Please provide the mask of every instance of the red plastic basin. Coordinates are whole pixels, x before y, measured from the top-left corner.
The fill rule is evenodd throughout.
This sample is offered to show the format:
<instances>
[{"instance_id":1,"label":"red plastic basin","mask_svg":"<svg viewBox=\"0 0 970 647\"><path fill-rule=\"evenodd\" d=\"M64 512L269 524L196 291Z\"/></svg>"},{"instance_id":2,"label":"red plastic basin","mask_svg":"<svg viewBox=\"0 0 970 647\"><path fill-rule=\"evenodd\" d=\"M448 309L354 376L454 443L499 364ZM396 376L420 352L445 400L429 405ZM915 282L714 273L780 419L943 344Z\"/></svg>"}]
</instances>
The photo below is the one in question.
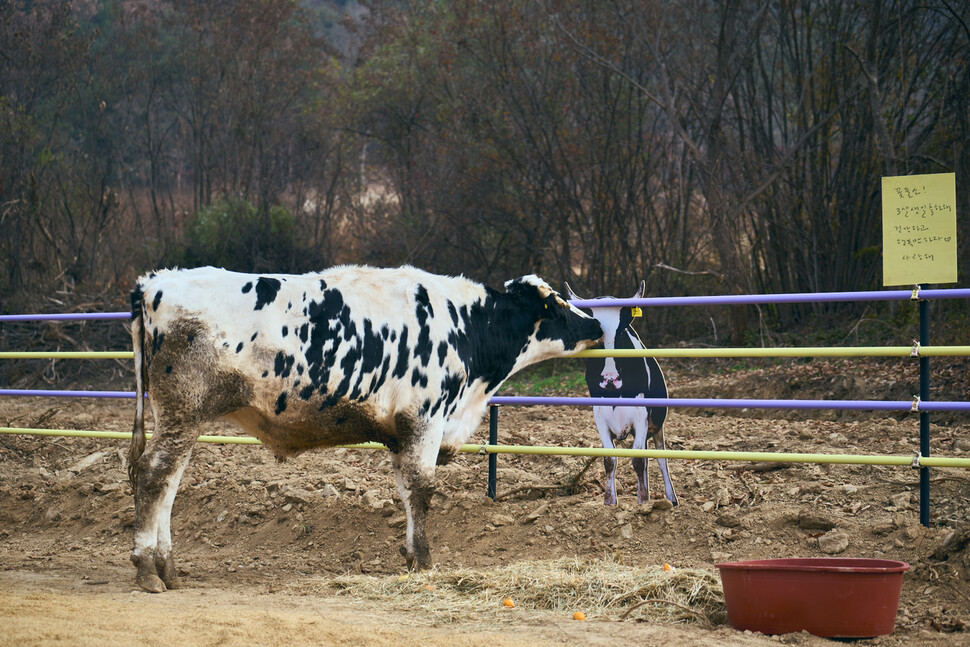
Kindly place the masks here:
<instances>
[{"instance_id":1,"label":"red plastic basin","mask_svg":"<svg viewBox=\"0 0 970 647\"><path fill-rule=\"evenodd\" d=\"M856 638L872 637L891 633L894 627L903 575L911 567L907 563L893 560L842 558L805 558L801 559L771 559L717 564L721 577L729 622L736 630L749 630L769 634L781 634L805 630L821 637Z\"/></svg>"}]
</instances>

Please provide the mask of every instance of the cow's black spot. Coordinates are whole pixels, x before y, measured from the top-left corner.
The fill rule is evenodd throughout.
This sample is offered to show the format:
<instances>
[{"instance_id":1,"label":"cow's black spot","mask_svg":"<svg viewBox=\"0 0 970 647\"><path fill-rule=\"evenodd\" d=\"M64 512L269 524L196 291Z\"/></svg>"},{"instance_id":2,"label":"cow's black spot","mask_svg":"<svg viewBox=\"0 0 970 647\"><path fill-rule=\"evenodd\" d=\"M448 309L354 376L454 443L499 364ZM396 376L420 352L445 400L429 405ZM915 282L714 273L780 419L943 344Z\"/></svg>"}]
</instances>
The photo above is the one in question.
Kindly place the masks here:
<instances>
[{"instance_id":1,"label":"cow's black spot","mask_svg":"<svg viewBox=\"0 0 970 647\"><path fill-rule=\"evenodd\" d=\"M187 334L186 337L186 341L189 345L193 344L195 339L195 335L193 334Z\"/></svg>"},{"instance_id":2,"label":"cow's black spot","mask_svg":"<svg viewBox=\"0 0 970 647\"><path fill-rule=\"evenodd\" d=\"M325 321L337 319L345 306L342 294L339 290L331 289L323 292L321 302L310 301L307 311L307 315L314 324Z\"/></svg>"},{"instance_id":3,"label":"cow's black spot","mask_svg":"<svg viewBox=\"0 0 970 647\"><path fill-rule=\"evenodd\" d=\"M262 374L262 378L266 378L268 375L268 371L264 371Z\"/></svg>"},{"instance_id":4,"label":"cow's black spot","mask_svg":"<svg viewBox=\"0 0 970 647\"><path fill-rule=\"evenodd\" d=\"M391 359L390 355L385 356L382 364L380 376L375 386L373 387L372 392L380 388L384 383L388 374L390 366Z\"/></svg>"},{"instance_id":5,"label":"cow's black spot","mask_svg":"<svg viewBox=\"0 0 970 647\"><path fill-rule=\"evenodd\" d=\"M428 376L419 369L419 367L415 366L412 371L411 378L411 386L419 386L422 388L426 388L428 383Z\"/></svg>"},{"instance_id":6,"label":"cow's black spot","mask_svg":"<svg viewBox=\"0 0 970 647\"><path fill-rule=\"evenodd\" d=\"M284 337L288 336L289 330L288 331L288 326L284 325L281 330L282 337Z\"/></svg>"},{"instance_id":7,"label":"cow's black spot","mask_svg":"<svg viewBox=\"0 0 970 647\"><path fill-rule=\"evenodd\" d=\"M173 366L169 365L164 368L166 374L170 374L172 371Z\"/></svg>"},{"instance_id":8,"label":"cow's black spot","mask_svg":"<svg viewBox=\"0 0 970 647\"><path fill-rule=\"evenodd\" d=\"M419 331L417 343L414 349L414 357L421 359L422 365L426 367L429 363L433 347L433 343L430 338L430 327L428 323L429 319L433 316L433 310L428 293L425 287L419 284L416 291L415 298L416 305L415 310L416 319L419 326Z\"/></svg>"},{"instance_id":9,"label":"cow's black spot","mask_svg":"<svg viewBox=\"0 0 970 647\"><path fill-rule=\"evenodd\" d=\"M163 293L160 289L155 295L152 302L152 309L157 311L157 310L162 298Z\"/></svg>"},{"instance_id":10,"label":"cow's black spot","mask_svg":"<svg viewBox=\"0 0 970 647\"><path fill-rule=\"evenodd\" d=\"M297 364L297 371L298 375L303 375L304 371L304 367L303 364Z\"/></svg>"},{"instance_id":11,"label":"cow's black spot","mask_svg":"<svg viewBox=\"0 0 970 647\"><path fill-rule=\"evenodd\" d=\"M425 416L428 412L430 408L431 404L430 400L425 399L420 408L418 413L422 416Z\"/></svg>"},{"instance_id":12,"label":"cow's black spot","mask_svg":"<svg viewBox=\"0 0 970 647\"><path fill-rule=\"evenodd\" d=\"M164 343L165 336L165 332L158 333L157 328L153 330L152 341L152 353L156 354Z\"/></svg>"},{"instance_id":13,"label":"cow's black spot","mask_svg":"<svg viewBox=\"0 0 970 647\"><path fill-rule=\"evenodd\" d=\"M422 365L426 367L429 363L433 347L433 344L430 338L430 327L424 324L420 329L417 343L414 349L414 357L420 358Z\"/></svg>"},{"instance_id":14,"label":"cow's black spot","mask_svg":"<svg viewBox=\"0 0 970 647\"><path fill-rule=\"evenodd\" d=\"M445 395L447 404L450 404L455 401L463 384L461 377L458 375L449 373L442 379L441 388Z\"/></svg>"},{"instance_id":15,"label":"cow's black spot","mask_svg":"<svg viewBox=\"0 0 970 647\"><path fill-rule=\"evenodd\" d=\"M415 299L417 305L416 308L424 308L429 316L433 316L433 310L427 290L423 285L419 284L416 290Z\"/></svg>"},{"instance_id":16,"label":"cow's black spot","mask_svg":"<svg viewBox=\"0 0 970 647\"><path fill-rule=\"evenodd\" d=\"M315 390L313 385L309 384L299 391L299 397L303 400L309 400L312 395L313 391Z\"/></svg>"},{"instance_id":17,"label":"cow's black spot","mask_svg":"<svg viewBox=\"0 0 970 647\"><path fill-rule=\"evenodd\" d=\"M395 367L392 373L392 377L401 378L406 374L408 366L409 348L407 344L408 332L408 328L405 327L401 332L398 345L398 352Z\"/></svg>"},{"instance_id":18,"label":"cow's black spot","mask_svg":"<svg viewBox=\"0 0 970 647\"><path fill-rule=\"evenodd\" d=\"M242 288L241 293L246 294L250 292L254 284L250 281L245 284Z\"/></svg>"},{"instance_id":19,"label":"cow's black spot","mask_svg":"<svg viewBox=\"0 0 970 647\"><path fill-rule=\"evenodd\" d=\"M345 334L343 335L345 342L357 336L357 324L351 317L350 309L345 304L340 313L339 320Z\"/></svg>"},{"instance_id":20,"label":"cow's black spot","mask_svg":"<svg viewBox=\"0 0 970 647\"><path fill-rule=\"evenodd\" d=\"M239 342L235 350L236 353L240 353L244 346L243 342Z\"/></svg>"},{"instance_id":21,"label":"cow's black spot","mask_svg":"<svg viewBox=\"0 0 970 647\"><path fill-rule=\"evenodd\" d=\"M372 324L369 319L365 319L363 323L362 352L362 373L370 373L379 366L383 358L384 350L384 345L382 336L373 330Z\"/></svg>"},{"instance_id":22,"label":"cow's black spot","mask_svg":"<svg viewBox=\"0 0 970 647\"><path fill-rule=\"evenodd\" d=\"M254 310L260 310L266 305L274 301L281 286L281 281L275 278L259 277L256 282L255 289L257 299Z\"/></svg>"},{"instance_id":23,"label":"cow's black spot","mask_svg":"<svg viewBox=\"0 0 970 647\"><path fill-rule=\"evenodd\" d=\"M437 351L438 361L439 366L443 366L446 356L447 356L448 346L446 342L443 341L439 343Z\"/></svg>"},{"instance_id":24,"label":"cow's black spot","mask_svg":"<svg viewBox=\"0 0 970 647\"><path fill-rule=\"evenodd\" d=\"M458 326L459 322L458 312L457 311L454 304L451 300L447 300L447 308L453 324L454 326Z\"/></svg>"},{"instance_id":25,"label":"cow's black spot","mask_svg":"<svg viewBox=\"0 0 970 647\"><path fill-rule=\"evenodd\" d=\"M319 282L320 290L324 292L327 288L327 284L324 279L320 279Z\"/></svg>"},{"instance_id":26,"label":"cow's black spot","mask_svg":"<svg viewBox=\"0 0 970 647\"><path fill-rule=\"evenodd\" d=\"M328 382L330 369L333 364L339 344L337 342L340 324L331 331L331 321L343 319L349 322L349 310L344 304L342 294L337 289L329 289L324 292L320 301L311 301L306 309L309 322L300 327L300 338L307 345L303 352L307 363L309 377L314 384L323 385ZM325 354L324 349L329 341L333 341L330 348Z\"/></svg>"},{"instance_id":27,"label":"cow's black spot","mask_svg":"<svg viewBox=\"0 0 970 647\"><path fill-rule=\"evenodd\" d=\"M443 416L447 416L447 410L450 405L454 403L457 398L462 385L462 379L457 375L447 373L442 379L440 385L440 395L438 399L434 404L429 413L429 417L434 417L440 408Z\"/></svg>"},{"instance_id":28,"label":"cow's black spot","mask_svg":"<svg viewBox=\"0 0 970 647\"><path fill-rule=\"evenodd\" d=\"M332 406L349 392L354 367L360 358L360 352L357 346L349 348L340 362L340 366L343 371L343 377L341 381L333 392L329 394L320 407L321 410L327 407ZM356 399L356 395L350 399Z\"/></svg>"},{"instance_id":29,"label":"cow's black spot","mask_svg":"<svg viewBox=\"0 0 970 647\"><path fill-rule=\"evenodd\" d=\"M286 355L281 351L279 351L274 360L274 372L275 376L284 378L288 377L295 360L295 357L291 355Z\"/></svg>"},{"instance_id":30,"label":"cow's black spot","mask_svg":"<svg viewBox=\"0 0 970 647\"><path fill-rule=\"evenodd\" d=\"M286 404L287 395L285 391L281 392L276 401L275 410L275 414L278 415L286 409L287 403Z\"/></svg>"}]
</instances>

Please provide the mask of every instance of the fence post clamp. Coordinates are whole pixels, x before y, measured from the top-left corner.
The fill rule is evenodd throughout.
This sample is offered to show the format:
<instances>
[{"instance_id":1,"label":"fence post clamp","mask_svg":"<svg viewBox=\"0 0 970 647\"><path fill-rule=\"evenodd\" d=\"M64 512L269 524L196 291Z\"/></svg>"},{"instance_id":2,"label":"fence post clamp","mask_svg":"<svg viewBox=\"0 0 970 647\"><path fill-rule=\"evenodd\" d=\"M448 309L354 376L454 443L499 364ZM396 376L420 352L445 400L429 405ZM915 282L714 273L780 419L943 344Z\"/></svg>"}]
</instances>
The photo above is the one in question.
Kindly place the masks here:
<instances>
[{"instance_id":1,"label":"fence post clamp","mask_svg":"<svg viewBox=\"0 0 970 647\"><path fill-rule=\"evenodd\" d=\"M916 451L914 454L911 465L914 468L921 469L920 461L921 455L919 451Z\"/></svg>"},{"instance_id":2,"label":"fence post clamp","mask_svg":"<svg viewBox=\"0 0 970 647\"><path fill-rule=\"evenodd\" d=\"M911 296L911 300L916 301L920 300L919 292L920 294L920 284L915 284L912 290Z\"/></svg>"},{"instance_id":3,"label":"fence post clamp","mask_svg":"<svg viewBox=\"0 0 970 647\"><path fill-rule=\"evenodd\" d=\"M919 407L921 400L919 396L914 396L914 398L911 404L911 412L917 412L919 411Z\"/></svg>"},{"instance_id":4,"label":"fence post clamp","mask_svg":"<svg viewBox=\"0 0 970 647\"><path fill-rule=\"evenodd\" d=\"M917 340L913 340L913 344L911 350L910 357L920 357L920 342Z\"/></svg>"},{"instance_id":5,"label":"fence post clamp","mask_svg":"<svg viewBox=\"0 0 970 647\"><path fill-rule=\"evenodd\" d=\"M485 442L484 444L480 445L478 452L478 453L483 455L487 455L486 447L489 445Z\"/></svg>"}]
</instances>

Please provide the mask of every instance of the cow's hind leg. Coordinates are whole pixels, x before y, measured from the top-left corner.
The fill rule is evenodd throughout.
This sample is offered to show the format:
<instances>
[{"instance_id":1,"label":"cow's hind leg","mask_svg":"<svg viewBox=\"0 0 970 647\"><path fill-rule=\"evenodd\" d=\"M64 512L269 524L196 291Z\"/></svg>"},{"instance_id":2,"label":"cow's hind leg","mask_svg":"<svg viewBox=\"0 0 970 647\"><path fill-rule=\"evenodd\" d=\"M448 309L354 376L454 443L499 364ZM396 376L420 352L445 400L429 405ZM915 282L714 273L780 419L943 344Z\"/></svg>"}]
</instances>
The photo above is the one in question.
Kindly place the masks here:
<instances>
[{"instance_id":1,"label":"cow's hind leg","mask_svg":"<svg viewBox=\"0 0 970 647\"><path fill-rule=\"evenodd\" d=\"M667 462L666 458L658 458L657 462L664 481L665 497L674 505L678 505L678 500L675 493L671 478L669 474ZM649 435L654 438L655 447L660 450L666 449L662 424L655 424L653 420L649 421Z\"/></svg>"},{"instance_id":2,"label":"cow's hind leg","mask_svg":"<svg viewBox=\"0 0 970 647\"><path fill-rule=\"evenodd\" d=\"M136 583L148 592L159 592L180 587L173 556L171 536L171 511L181 478L188 461L198 433L194 425L191 429L186 427L166 427L162 430L157 430L146 451L137 462L134 483L135 512L134 549L131 560L137 568Z\"/></svg>"}]
</instances>

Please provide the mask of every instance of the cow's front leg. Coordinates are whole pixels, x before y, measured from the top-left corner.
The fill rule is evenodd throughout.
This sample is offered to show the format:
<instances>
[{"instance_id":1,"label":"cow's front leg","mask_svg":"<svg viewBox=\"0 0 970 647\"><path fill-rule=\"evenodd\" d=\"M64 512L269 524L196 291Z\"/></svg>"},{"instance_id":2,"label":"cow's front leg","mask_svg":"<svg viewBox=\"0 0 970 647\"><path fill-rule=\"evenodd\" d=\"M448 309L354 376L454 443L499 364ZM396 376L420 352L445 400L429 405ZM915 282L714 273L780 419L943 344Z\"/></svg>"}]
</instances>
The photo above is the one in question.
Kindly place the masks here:
<instances>
[{"instance_id":1,"label":"cow's front leg","mask_svg":"<svg viewBox=\"0 0 970 647\"><path fill-rule=\"evenodd\" d=\"M408 570L424 570L431 567L430 551L425 528L428 508L435 488L435 466L440 439L436 442L428 437L411 444L393 456L392 464L394 469L398 488L403 504L407 520L407 525L405 545L401 549L401 554L405 557Z\"/></svg>"},{"instance_id":2,"label":"cow's front leg","mask_svg":"<svg viewBox=\"0 0 970 647\"><path fill-rule=\"evenodd\" d=\"M615 449L614 439L606 415L612 408L606 407L594 407L594 418L601 440L602 446L607 449ZM604 505L615 505L617 502L615 486L615 476L617 464L617 458L605 455L603 461L606 477L606 482L604 496Z\"/></svg>"},{"instance_id":3,"label":"cow's front leg","mask_svg":"<svg viewBox=\"0 0 970 647\"><path fill-rule=\"evenodd\" d=\"M156 437L135 465L134 493L135 503L134 549L131 559L137 569L136 582L142 589L151 592L163 592L167 589L179 588L180 584L174 562L171 537L171 511L181 477L188 462L195 436L191 434L183 435L179 432L165 431L160 433L156 431Z\"/></svg>"}]
</instances>

